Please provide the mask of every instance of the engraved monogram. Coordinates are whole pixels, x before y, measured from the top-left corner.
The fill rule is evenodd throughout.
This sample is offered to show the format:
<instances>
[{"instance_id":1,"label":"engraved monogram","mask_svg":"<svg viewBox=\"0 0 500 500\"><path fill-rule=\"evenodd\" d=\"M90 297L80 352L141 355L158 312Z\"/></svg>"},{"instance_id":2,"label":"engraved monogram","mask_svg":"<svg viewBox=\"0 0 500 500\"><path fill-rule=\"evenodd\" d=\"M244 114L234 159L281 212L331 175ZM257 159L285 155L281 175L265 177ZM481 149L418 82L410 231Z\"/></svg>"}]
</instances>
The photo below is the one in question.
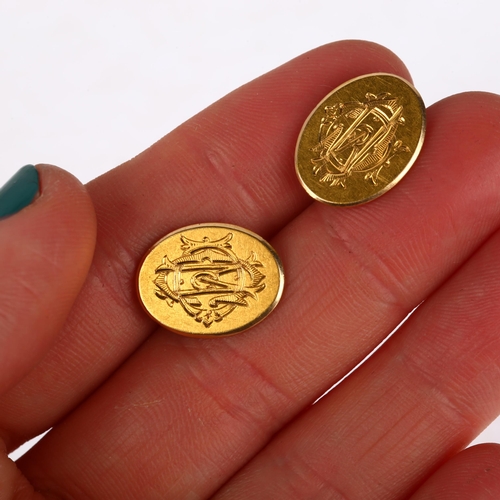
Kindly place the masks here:
<instances>
[{"instance_id":1,"label":"engraved monogram","mask_svg":"<svg viewBox=\"0 0 500 500\"><path fill-rule=\"evenodd\" d=\"M191 240L183 235L180 236L182 254L173 260L164 255L162 263L155 271L157 275L154 281L157 288L155 292L157 297L165 301L171 308L176 303L180 304L188 314L208 328L215 322L221 321L238 307L248 307L247 298L258 300L257 294L265 288L265 276L257 269L264 266L257 259L256 253L252 252L246 260L240 259L234 252L230 243L234 234L230 232L225 237L213 241L205 236L201 241Z\"/></svg>"},{"instance_id":2,"label":"engraved monogram","mask_svg":"<svg viewBox=\"0 0 500 500\"><path fill-rule=\"evenodd\" d=\"M410 152L409 148L395 137L399 125L404 125L403 108L399 98L386 92L375 95L367 92L364 100L336 104L324 108L325 115L322 119L319 129L318 144L311 150L319 156L312 159L314 174L319 176L320 182L345 188L349 177L355 173L363 173L365 180L377 185L383 168L389 165L394 156L403 152Z\"/></svg>"}]
</instances>

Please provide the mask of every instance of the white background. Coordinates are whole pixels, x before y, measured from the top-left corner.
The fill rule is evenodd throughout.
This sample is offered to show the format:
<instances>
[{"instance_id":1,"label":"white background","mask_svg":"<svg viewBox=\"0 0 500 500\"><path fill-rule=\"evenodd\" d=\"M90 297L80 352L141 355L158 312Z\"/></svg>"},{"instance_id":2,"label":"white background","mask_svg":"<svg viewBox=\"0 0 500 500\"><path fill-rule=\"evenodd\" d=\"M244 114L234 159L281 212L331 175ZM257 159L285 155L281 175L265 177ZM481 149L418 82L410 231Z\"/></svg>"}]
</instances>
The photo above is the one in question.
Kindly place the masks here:
<instances>
[{"instance_id":1,"label":"white background","mask_svg":"<svg viewBox=\"0 0 500 500\"><path fill-rule=\"evenodd\" d=\"M56 164L70 171L85 182L134 156L179 124L231 90L309 49L328 42L346 38L366 39L386 45L405 61L425 102L429 105L450 94L470 90L483 90L500 93L499 50L500 46L499 7L495 1L425 0L408 2L386 0L302 1L292 0L212 1L94 0L69 2L50 0L0 0L0 186L23 164L44 162ZM479 441L500 441L500 420L479 437Z\"/></svg>"}]
</instances>

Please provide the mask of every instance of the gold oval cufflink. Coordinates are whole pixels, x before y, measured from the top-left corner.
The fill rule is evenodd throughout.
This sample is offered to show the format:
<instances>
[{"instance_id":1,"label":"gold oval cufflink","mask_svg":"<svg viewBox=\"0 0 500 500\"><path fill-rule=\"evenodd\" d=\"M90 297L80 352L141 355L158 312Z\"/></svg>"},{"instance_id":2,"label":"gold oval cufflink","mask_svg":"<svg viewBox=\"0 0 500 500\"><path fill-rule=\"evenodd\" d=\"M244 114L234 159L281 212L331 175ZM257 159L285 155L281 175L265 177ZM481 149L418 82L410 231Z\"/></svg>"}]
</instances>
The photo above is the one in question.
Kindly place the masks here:
<instances>
[{"instance_id":1,"label":"gold oval cufflink","mask_svg":"<svg viewBox=\"0 0 500 500\"><path fill-rule=\"evenodd\" d=\"M409 170L415 161L423 145L426 125L425 106L420 96L413 86L403 79L394 75L378 73L363 76L353 79L336 88L319 103L306 120L299 135L295 156L295 168L300 182L309 195L319 201L334 205L354 205L364 203L379 197L397 184Z\"/></svg>"},{"instance_id":2,"label":"gold oval cufflink","mask_svg":"<svg viewBox=\"0 0 500 500\"><path fill-rule=\"evenodd\" d=\"M155 244L145 255L139 267L137 277L137 288L140 301L146 312L161 325L179 334L195 337L211 337L232 335L248 329L264 319L278 304L284 288L284 274L282 264L275 250L257 234L233 225L213 223L184 227L169 234Z\"/></svg>"}]
</instances>

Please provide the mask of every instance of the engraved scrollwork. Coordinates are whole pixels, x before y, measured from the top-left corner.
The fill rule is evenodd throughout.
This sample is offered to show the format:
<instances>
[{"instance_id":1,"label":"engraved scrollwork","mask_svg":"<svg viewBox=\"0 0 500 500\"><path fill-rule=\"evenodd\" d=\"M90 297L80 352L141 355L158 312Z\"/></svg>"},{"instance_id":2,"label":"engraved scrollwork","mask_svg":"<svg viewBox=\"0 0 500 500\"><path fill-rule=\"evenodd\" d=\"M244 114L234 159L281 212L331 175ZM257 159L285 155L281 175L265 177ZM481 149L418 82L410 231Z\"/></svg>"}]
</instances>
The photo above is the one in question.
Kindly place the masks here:
<instances>
[{"instance_id":1,"label":"engraved scrollwork","mask_svg":"<svg viewBox=\"0 0 500 500\"><path fill-rule=\"evenodd\" d=\"M401 99L387 92L376 95L367 92L365 100L334 104L324 108L325 116L322 118L318 133L318 143L312 150L317 156L311 160L313 167L313 173L319 177L320 182L345 189L350 176L362 172L365 180L377 185L381 176L381 171L390 164L392 157L411 150L396 137L398 127L405 124Z\"/></svg>"},{"instance_id":2,"label":"engraved scrollwork","mask_svg":"<svg viewBox=\"0 0 500 500\"><path fill-rule=\"evenodd\" d=\"M221 321L239 307L249 307L248 299L258 300L258 295L265 287L265 275L258 269L264 266L258 261L255 253L251 252L247 259L240 259L234 252L230 242L234 236L231 232L217 241L204 236L201 241L189 239L181 234L180 256L171 261L167 255L163 256L162 264L156 268L155 291L157 297L173 307L175 303L180 304L187 314L208 328L215 322Z\"/></svg>"}]
</instances>

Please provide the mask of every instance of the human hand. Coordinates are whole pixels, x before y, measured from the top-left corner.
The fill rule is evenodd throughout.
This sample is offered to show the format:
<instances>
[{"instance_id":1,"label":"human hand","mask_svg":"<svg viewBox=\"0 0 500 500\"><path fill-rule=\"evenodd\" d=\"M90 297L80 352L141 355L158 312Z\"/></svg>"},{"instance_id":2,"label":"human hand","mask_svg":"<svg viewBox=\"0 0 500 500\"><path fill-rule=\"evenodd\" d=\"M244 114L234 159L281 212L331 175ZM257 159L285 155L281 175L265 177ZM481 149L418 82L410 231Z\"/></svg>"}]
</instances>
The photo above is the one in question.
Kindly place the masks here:
<instances>
[{"instance_id":1,"label":"human hand","mask_svg":"<svg viewBox=\"0 0 500 500\"><path fill-rule=\"evenodd\" d=\"M0 498L154 498L190 499L315 498L404 499L499 498L500 447L487 445L460 451L500 411L500 194L500 101L498 96L476 93L455 96L429 107L427 139L415 166L397 187L371 204L349 208L336 208L311 201L295 177L292 154L301 125L314 106L332 89L354 76L381 71L410 78L402 63L384 48L363 42L341 42L314 50L230 94L127 163L88 184L88 195L69 174L52 167L41 167L41 196L24 210L0 222L0 317L3 323L0 350L0 434L8 450L50 427L54 429L18 463L19 471L4 455L0 462ZM284 260L286 290L276 312L252 330L231 338L189 339L158 328L141 309L135 294L135 272L140 259L151 244L174 229L199 222L227 222L245 227L268 239ZM361 361L420 303L415 313L378 352L313 407L313 402ZM97 240L93 257L95 226L93 206L97 215Z\"/></svg>"}]
</instances>

